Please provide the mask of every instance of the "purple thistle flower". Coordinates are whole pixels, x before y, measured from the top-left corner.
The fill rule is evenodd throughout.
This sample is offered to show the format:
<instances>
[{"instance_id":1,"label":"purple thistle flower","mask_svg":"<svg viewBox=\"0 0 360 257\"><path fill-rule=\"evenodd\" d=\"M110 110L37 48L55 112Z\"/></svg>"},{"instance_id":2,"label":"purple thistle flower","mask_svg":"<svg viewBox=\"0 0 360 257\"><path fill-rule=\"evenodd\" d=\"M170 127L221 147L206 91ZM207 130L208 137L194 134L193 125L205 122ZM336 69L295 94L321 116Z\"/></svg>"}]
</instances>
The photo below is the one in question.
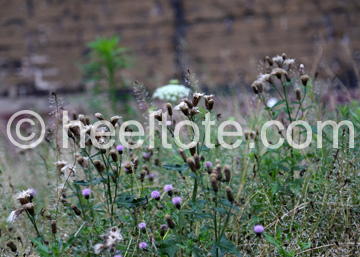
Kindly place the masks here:
<instances>
[{"instance_id":1,"label":"purple thistle flower","mask_svg":"<svg viewBox=\"0 0 360 257\"><path fill-rule=\"evenodd\" d=\"M113 257L123 257L123 255L119 254L121 255L116 255Z\"/></svg>"},{"instance_id":2,"label":"purple thistle flower","mask_svg":"<svg viewBox=\"0 0 360 257\"><path fill-rule=\"evenodd\" d=\"M142 249L146 249L147 247L148 246L146 242L142 242L139 244L139 248Z\"/></svg>"},{"instance_id":3,"label":"purple thistle flower","mask_svg":"<svg viewBox=\"0 0 360 257\"><path fill-rule=\"evenodd\" d=\"M145 229L146 227L146 223L143 222L138 225L140 229Z\"/></svg>"},{"instance_id":4,"label":"purple thistle flower","mask_svg":"<svg viewBox=\"0 0 360 257\"><path fill-rule=\"evenodd\" d=\"M167 185L165 185L164 188L165 191L168 192L173 190L173 188L171 184Z\"/></svg>"},{"instance_id":5,"label":"purple thistle flower","mask_svg":"<svg viewBox=\"0 0 360 257\"><path fill-rule=\"evenodd\" d=\"M207 169L211 168L213 165L210 161L206 161L208 162L204 162L206 163L204 164Z\"/></svg>"},{"instance_id":6,"label":"purple thistle flower","mask_svg":"<svg viewBox=\"0 0 360 257\"><path fill-rule=\"evenodd\" d=\"M164 236L166 231L168 228L166 224L164 224L160 226L160 235L163 236Z\"/></svg>"},{"instance_id":7,"label":"purple thistle flower","mask_svg":"<svg viewBox=\"0 0 360 257\"><path fill-rule=\"evenodd\" d=\"M144 153L143 155L145 159L148 159L149 158L151 154L149 153Z\"/></svg>"},{"instance_id":8,"label":"purple thistle flower","mask_svg":"<svg viewBox=\"0 0 360 257\"><path fill-rule=\"evenodd\" d=\"M84 199L89 199L89 197L91 193L91 189L86 188L88 189L83 189L82 191L82 195L86 198Z\"/></svg>"},{"instance_id":9,"label":"purple thistle flower","mask_svg":"<svg viewBox=\"0 0 360 257\"><path fill-rule=\"evenodd\" d=\"M254 232L259 236L260 235L264 232L264 227L261 225L256 225L254 228Z\"/></svg>"},{"instance_id":10,"label":"purple thistle flower","mask_svg":"<svg viewBox=\"0 0 360 257\"><path fill-rule=\"evenodd\" d=\"M116 148L116 150L120 153L118 154L122 154L123 150L124 150L124 146L122 145L118 145Z\"/></svg>"},{"instance_id":11,"label":"purple thistle flower","mask_svg":"<svg viewBox=\"0 0 360 257\"><path fill-rule=\"evenodd\" d=\"M28 190L28 191L32 199L34 197L36 193L35 189L31 188L29 189Z\"/></svg>"},{"instance_id":12,"label":"purple thistle flower","mask_svg":"<svg viewBox=\"0 0 360 257\"><path fill-rule=\"evenodd\" d=\"M149 181L153 181L154 179L154 175L155 174L151 173L148 175Z\"/></svg>"},{"instance_id":13,"label":"purple thistle flower","mask_svg":"<svg viewBox=\"0 0 360 257\"><path fill-rule=\"evenodd\" d=\"M151 192L151 197L158 201L159 199L160 201L160 192L156 190L155 190Z\"/></svg>"},{"instance_id":14,"label":"purple thistle flower","mask_svg":"<svg viewBox=\"0 0 360 257\"><path fill-rule=\"evenodd\" d=\"M182 198L178 196L176 198L175 196L172 200L172 202L176 207L178 209L180 209L181 205Z\"/></svg>"},{"instance_id":15,"label":"purple thistle flower","mask_svg":"<svg viewBox=\"0 0 360 257\"><path fill-rule=\"evenodd\" d=\"M165 184L164 189L168 194L170 197L173 195L173 190L172 192L173 188L171 184L167 185L166 186Z\"/></svg>"},{"instance_id":16,"label":"purple thistle flower","mask_svg":"<svg viewBox=\"0 0 360 257\"><path fill-rule=\"evenodd\" d=\"M169 126L171 126L172 122L171 124L171 121L166 121L166 125Z\"/></svg>"}]
</instances>

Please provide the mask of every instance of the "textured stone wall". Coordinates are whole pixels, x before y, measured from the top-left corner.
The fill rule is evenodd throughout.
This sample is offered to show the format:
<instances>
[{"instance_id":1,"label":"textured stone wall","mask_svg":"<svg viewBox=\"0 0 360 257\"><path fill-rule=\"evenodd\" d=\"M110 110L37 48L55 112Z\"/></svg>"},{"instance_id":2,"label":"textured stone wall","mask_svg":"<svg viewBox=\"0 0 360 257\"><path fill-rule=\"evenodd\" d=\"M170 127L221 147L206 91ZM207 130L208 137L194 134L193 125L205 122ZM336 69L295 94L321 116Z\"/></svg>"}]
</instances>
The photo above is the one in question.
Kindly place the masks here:
<instances>
[{"instance_id":1,"label":"textured stone wall","mask_svg":"<svg viewBox=\"0 0 360 257\"><path fill-rule=\"evenodd\" d=\"M265 55L275 55L284 52L311 67L327 75L347 76L355 81L358 76L355 67L359 67L360 51L360 2L356 0L198 0L6 0L0 0L0 94L10 96L45 93L49 90L77 91L82 89L80 72L77 66L87 51L85 44L98 36L120 35L124 46L132 49L135 53L133 68L123 73L130 80L142 80L146 86L153 88L164 83L188 68L192 69L205 85L222 85L235 81L251 81L257 72L257 60ZM314 59L319 60L320 65L314 64Z\"/></svg>"}]
</instances>

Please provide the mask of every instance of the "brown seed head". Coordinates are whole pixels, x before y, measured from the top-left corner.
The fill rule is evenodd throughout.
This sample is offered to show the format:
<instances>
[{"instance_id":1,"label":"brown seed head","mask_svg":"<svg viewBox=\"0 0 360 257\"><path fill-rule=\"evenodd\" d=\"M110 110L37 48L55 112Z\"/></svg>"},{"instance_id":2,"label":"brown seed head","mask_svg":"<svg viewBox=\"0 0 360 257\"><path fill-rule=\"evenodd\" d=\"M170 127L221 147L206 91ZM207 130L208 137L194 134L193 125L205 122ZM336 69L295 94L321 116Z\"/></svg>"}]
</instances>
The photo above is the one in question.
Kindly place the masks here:
<instances>
[{"instance_id":1,"label":"brown seed head","mask_svg":"<svg viewBox=\"0 0 360 257\"><path fill-rule=\"evenodd\" d=\"M309 80L309 76L307 75L302 75L301 78L302 84L305 86L307 86L307 84Z\"/></svg>"},{"instance_id":2,"label":"brown seed head","mask_svg":"<svg viewBox=\"0 0 360 257\"><path fill-rule=\"evenodd\" d=\"M228 165L224 165L224 170L225 178L226 182L227 182L229 183L231 179L231 174L230 169Z\"/></svg>"},{"instance_id":3,"label":"brown seed head","mask_svg":"<svg viewBox=\"0 0 360 257\"><path fill-rule=\"evenodd\" d=\"M225 190L226 190L228 200L231 202L234 202L234 197L230 188L230 187L227 186Z\"/></svg>"},{"instance_id":4,"label":"brown seed head","mask_svg":"<svg viewBox=\"0 0 360 257\"><path fill-rule=\"evenodd\" d=\"M173 109L171 103L167 103L166 106L169 116L172 116L173 114Z\"/></svg>"},{"instance_id":5,"label":"brown seed head","mask_svg":"<svg viewBox=\"0 0 360 257\"><path fill-rule=\"evenodd\" d=\"M166 213L165 218L166 220L169 228L172 229L176 228L175 227L175 224L171 218L171 216L167 214Z\"/></svg>"},{"instance_id":6,"label":"brown seed head","mask_svg":"<svg viewBox=\"0 0 360 257\"><path fill-rule=\"evenodd\" d=\"M192 171L192 172L196 173L197 170L195 164L193 160L189 157L186 161Z\"/></svg>"}]
</instances>

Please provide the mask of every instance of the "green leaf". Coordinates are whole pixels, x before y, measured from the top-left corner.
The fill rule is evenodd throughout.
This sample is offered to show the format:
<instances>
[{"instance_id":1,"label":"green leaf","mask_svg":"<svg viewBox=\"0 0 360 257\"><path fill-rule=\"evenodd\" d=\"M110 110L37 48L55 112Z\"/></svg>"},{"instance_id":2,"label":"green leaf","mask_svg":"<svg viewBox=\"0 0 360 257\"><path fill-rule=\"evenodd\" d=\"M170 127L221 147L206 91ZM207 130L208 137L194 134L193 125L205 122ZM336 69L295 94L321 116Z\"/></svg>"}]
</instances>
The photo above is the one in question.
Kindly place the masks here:
<instances>
[{"instance_id":1,"label":"green leaf","mask_svg":"<svg viewBox=\"0 0 360 257\"><path fill-rule=\"evenodd\" d=\"M219 242L219 243L214 245L211 251L212 255L212 256L216 256L216 250L219 249L219 257L224 255L224 253L228 253L233 254L236 256L240 257L242 256L235 245L230 241L225 238L225 236L222 236L222 237Z\"/></svg>"},{"instance_id":2,"label":"green leaf","mask_svg":"<svg viewBox=\"0 0 360 257\"><path fill-rule=\"evenodd\" d=\"M199 150L199 152L206 151L204 152L209 152L210 151L210 147L209 149L206 145L202 145Z\"/></svg>"},{"instance_id":3,"label":"green leaf","mask_svg":"<svg viewBox=\"0 0 360 257\"><path fill-rule=\"evenodd\" d=\"M271 236L271 235L267 233L263 233L264 236L267 241L272 244L276 247L280 247L280 245L276 239Z\"/></svg>"},{"instance_id":4,"label":"green leaf","mask_svg":"<svg viewBox=\"0 0 360 257\"><path fill-rule=\"evenodd\" d=\"M179 171L181 173L187 171L189 167L187 164L181 164L183 165L177 164L166 164L162 166L164 168L168 170L177 171Z\"/></svg>"},{"instance_id":5,"label":"green leaf","mask_svg":"<svg viewBox=\"0 0 360 257\"><path fill-rule=\"evenodd\" d=\"M280 100L276 102L276 104L271 107L271 110L280 105L286 102L284 101L286 100Z\"/></svg>"},{"instance_id":6,"label":"green leaf","mask_svg":"<svg viewBox=\"0 0 360 257\"><path fill-rule=\"evenodd\" d=\"M38 251L40 253L50 254L49 252L49 248L45 245L44 245L39 241L38 240L31 237L29 237L30 241L31 241L37 246L36 251Z\"/></svg>"},{"instance_id":7,"label":"green leaf","mask_svg":"<svg viewBox=\"0 0 360 257\"><path fill-rule=\"evenodd\" d=\"M178 248L175 241L173 240L163 240L158 248L158 254L161 255L165 255L169 257L174 257L176 253L178 250Z\"/></svg>"},{"instance_id":8,"label":"green leaf","mask_svg":"<svg viewBox=\"0 0 360 257\"><path fill-rule=\"evenodd\" d=\"M143 204L147 201L147 198L145 197L135 199L132 195L126 195L122 194L124 195L119 195L117 200L116 201L118 208L124 207L127 209L137 207Z\"/></svg>"}]
</instances>

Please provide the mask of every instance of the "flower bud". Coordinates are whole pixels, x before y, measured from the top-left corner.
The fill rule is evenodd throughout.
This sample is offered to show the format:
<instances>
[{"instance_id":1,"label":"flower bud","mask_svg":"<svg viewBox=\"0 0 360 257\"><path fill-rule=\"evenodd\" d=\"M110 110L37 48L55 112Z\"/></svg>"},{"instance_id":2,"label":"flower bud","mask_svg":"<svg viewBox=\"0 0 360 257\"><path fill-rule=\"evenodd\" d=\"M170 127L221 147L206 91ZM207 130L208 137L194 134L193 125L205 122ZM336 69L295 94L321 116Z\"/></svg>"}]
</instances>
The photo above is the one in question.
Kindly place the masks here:
<instances>
[{"instance_id":1,"label":"flower bud","mask_svg":"<svg viewBox=\"0 0 360 257\"><path fill-rule=\"evenodd\" d=\"M175 227L175 224L173 220L172 220L170 215L166 214L165 217L167 223L169 228L172 229L176 228Z\"/></svg>"},{"instance_id":2,"label":"flower bud","mask_svg":"<svg viewBox=\"0 0 360 257\"><path fill-rule=\"evenodd\" d=\"M216 194L219 190L219 189L216 176L211 176L211 185L213 189L213 190Z\"/></svg>"},{"instance_id":3,"label":"flower bud","mask_svg":"<svg viewBox=\"0 0 360 257\"><path fill-rule=\"evenodd\" d=\"M145 179L146 174L147 174L146 170L142 170L140 173L140 181L143 183Z\"/></svg>"},{"instance_id":4,"label":"flower bud","mask_svg":"<svg viewBox=\"0 0 360 257\"><path fill-rule=\"evenodd\" d=\"M169 116L172 116L173 115L173 111L172 106L170 103L167 103L166 106L168 113Z\"/></svg>"},{"instance_id":5,"label":"flower bud","mask_svg":"<svg viewBox=\"0 0 360 257\"><path fill-rule=\"evenodd\" d=\"M54 236L57 232L57 225L56 220L52 220L51 223L51 229L53 235L54 233Z\"/></svg>"},{"instance_id":6,"label":"flower bud","mask_svg":"<svg viewBox=\"0 0 360 257\"><path fill-rule=\"evenodd\" d=\"M109 154L114 162L117 162L118 161L118 157L117 152L115 149L111 149L113 150L110 150Z\"/></svg>"},{"instance_id":7,"label":"flower bud","mask_svg":"<svg viewBox=\"0 0 360 257\"><path fill-rule=\"evenodd\" d=\"M184 162L187 162L187 157L185 152L180 148L179 147L178 151L180 154Z\"/></svg>"},{"instance_id":8,"label":"flower bud","mask_svg":"<svg viewBox=\"0 0 360 257\"><path fill-rule=\"evenodd\" d=\"M221 181L223 177L222 176L221 166L222 165L218 164L216 166L217 180L220 181Z\"/></svg>"},{"instance_id":9,"label":"flower bud","mask_svg":"<svg viewBox=\"0 0 360 257\"><path fill-rule=\"evenodd\" d=\"M300 88L296 88L295 92L296 94L296 98L299 102L301 99L301 93Z\"/></svg>"},{"instance_id":10,"label":"flower bud","mask_svg":"<svg viewBox=\"0 0 360 257\"><path fill-rule=\"evenodd\" d=\"M201 168L200 159L199 155L198 154L194 154L194 157L193 155L196 169L200 169Z\"/></svg>"},{"instance_id":11,"label":"flower bud","mask_svg":"<svg viewBox=\"0 0 360 257\"><path fill-rule=\"evenodd\" d=\"M305 86L307 86L307 84L309 80L309 76L307 75L302 75L301 78L302 84Z\"/></svg>"},{"instance_id":12,"label":"flower bud","mask_svg":"<svg viewBox=\"0 0 360 257\"><path fill-rule=\"evenodd\" d=\"M81 212L76 205L72 204L71 207L71 208L77 216L80 216L81 214Z\"/></svg>"},{"instance_id":13,"label":"flower bud","mask_svg":"<svg viewBox=\"0 0 360 257\"><path fill-rule=\"evenodd\" d=\"M98 160L94 160L93 163L96 168L98 171L98 172L102 173L105 169L105 167L104 163Z\"/></svg>"},{"instance_id":14,"label":"flower bud","mask_svg":"<svg viewBox=\"0 0 360 257\"><path fill-rule=\"evenodd\" d=\"M194 156L194 155L196 152L196 144L195 146L189 149L192 156Z\"/></svg>"},{"instance_id":15,"label":"flower bud","mask_svg":"<svg viewBox=\"0 0 360 257\"><path fill-rule=\"evenodd\" d=\"M13 241L10 240L6 242L6 246L10 248L12 252L16 252L17 251L17 247L16 246L13 242Z\"/></svg>"},{"instance_id":16,"label":"flower bud","mask_svg":"<svg viewBox=\"0 0 360 257\"><path fill-rule=\"evenodd\" d=\"M227 186L225 190L226 190L228 200L231 202L234 202L234 197L230 188L230 187Z\"/></svg>"},{"instance_id":17,"label":"flower bud","mask_svg":"<svg viewBox=\"0 0 360 257\"><path fill-rule=\"evenodd\" d=\"M225 179L227 183L229 183L231 179L231 174L230 169L228 165L224 165L224 169Z\"/></svg>"},{"instance_id":18,"label":"flower bud","mask_svg":"<svg viewBox=\"0 0 360 257\"><path fill-rule=\"evenodd\" d=\"M192 171L192 172L196 173L197 170L195 164L193 160L189 157L186 161L187 161L187 163Z\"/></svg>"},{"instance_id":19,"label":"flower bud","mask_svg":"<svg viewBox=\"0 0 360 257\"><path fill-rule=\"evenodd\" d=\"M104 120L104 119L101 113L95 113L95 117L99 120Z\"/></svg>"}]
</instances>

